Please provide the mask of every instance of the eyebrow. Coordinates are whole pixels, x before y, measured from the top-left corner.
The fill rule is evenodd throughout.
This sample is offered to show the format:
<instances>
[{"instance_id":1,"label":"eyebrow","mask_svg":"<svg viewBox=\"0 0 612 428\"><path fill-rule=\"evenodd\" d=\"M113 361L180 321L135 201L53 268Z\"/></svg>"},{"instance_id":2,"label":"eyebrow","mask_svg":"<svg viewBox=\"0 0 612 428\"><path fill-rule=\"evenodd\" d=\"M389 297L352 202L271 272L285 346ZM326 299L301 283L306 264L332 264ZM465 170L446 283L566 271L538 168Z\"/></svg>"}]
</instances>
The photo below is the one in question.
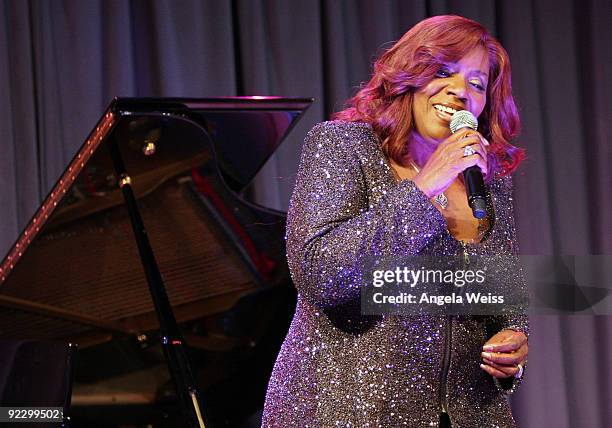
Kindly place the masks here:
<instances>
[{"instance_id":1,"label":"eyebrow","mask_svg":"<svg viewBox=\"0 0 612 428\"><path fill-rule=\"evenodd\" d=\"M472 74L473 73L486 77L488 80L488 73L483 72L479 70L472 70Z\"/></svg>"},{"instance_id":2,"label":"eyebrow","mask_svg":"<svg viewBox=\"0 0 612 428\"><path fill-rule=\"evenodd\" d=\"M489 76L488 73L482 71L478 69L474 69L469 72L472 73L477 74L486 78L487 80ZM442 66L445 66L451 68L456 69L457 65L457 63L443 63Z\"/></svg>"}]
</instances>

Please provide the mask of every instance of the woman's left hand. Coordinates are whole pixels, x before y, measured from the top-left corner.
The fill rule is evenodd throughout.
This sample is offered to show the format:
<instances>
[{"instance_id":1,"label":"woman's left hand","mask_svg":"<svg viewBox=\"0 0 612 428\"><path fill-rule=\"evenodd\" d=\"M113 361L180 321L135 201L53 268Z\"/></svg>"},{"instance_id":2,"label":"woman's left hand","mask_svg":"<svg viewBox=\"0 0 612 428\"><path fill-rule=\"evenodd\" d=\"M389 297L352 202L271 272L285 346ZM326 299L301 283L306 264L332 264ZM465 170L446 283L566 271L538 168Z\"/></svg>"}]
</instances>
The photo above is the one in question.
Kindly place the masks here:
<instances>
[{"instance_id":1,"label":"woman's left hand","mask_svg":"<svg viewBox=\"0 0 612 428\"><path fill-rule=\"evenodd\" d=\"M524 365L527 358L528 350L528 342L527 337L523 332L507 329L505 329L496 334L487 341L483 347L483 351L481 355L484 363L480 365L482 369L491 375L497 378L505 378L516 375L520 370L518 365Z\"/></svg>"}]
</instances>

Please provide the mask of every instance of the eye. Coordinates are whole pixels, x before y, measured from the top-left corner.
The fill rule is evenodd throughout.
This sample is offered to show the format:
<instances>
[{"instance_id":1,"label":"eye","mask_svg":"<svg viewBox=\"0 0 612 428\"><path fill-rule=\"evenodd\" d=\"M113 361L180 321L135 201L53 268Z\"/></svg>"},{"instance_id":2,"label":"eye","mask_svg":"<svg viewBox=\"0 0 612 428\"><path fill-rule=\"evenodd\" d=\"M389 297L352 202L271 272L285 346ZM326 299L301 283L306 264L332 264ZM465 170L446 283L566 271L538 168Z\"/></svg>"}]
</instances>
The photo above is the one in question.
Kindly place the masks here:
<instances>
[{"instance_id":1,"label":"eye","mask_svg":"<svg viewBox=\"0 0 612 428\"><path fill-rule=\"evenodd\" d=\"M480 80L471 80L470 83L471 85L480 91L484 91L485 89Z\"/></svg>"},{"instance_id":2,"label":"eye","mask_svg":"<svg viewBox=\"0 0 612 428\"><path fill-rule=\"evenodd\" d=\"M442 78L449 77L452 73L446 66L442 66L436 73L436 77L440 77Z\"/></svg>"}]
</instances>

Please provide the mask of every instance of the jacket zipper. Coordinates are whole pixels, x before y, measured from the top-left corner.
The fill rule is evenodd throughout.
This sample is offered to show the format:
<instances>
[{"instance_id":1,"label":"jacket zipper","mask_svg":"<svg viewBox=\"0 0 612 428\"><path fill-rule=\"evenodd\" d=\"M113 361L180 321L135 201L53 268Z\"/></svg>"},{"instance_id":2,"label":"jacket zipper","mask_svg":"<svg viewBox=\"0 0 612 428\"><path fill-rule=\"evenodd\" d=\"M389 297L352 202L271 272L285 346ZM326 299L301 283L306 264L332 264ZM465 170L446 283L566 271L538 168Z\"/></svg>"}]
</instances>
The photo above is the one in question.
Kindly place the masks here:
<instances>
[{"instance_id":1,"label":"jacket zipper","mask_svg":"<svg viewBox=\"0 0 612 428\"><path fill-rule=\"evenodd\" d=\"M447 315L443 358L442 367L440 378L439 398L440 410L448 414L447 391L447 380L450 364L452 333L452 325L453 315Z\"/></svg>"},{"instance_id":2,"label":"jacket zipper","mask_svg":"<svg viewBox=\"0 0 612 428\"><path fill-rule=\"evenodd\" d=\"M450 365L452 338L452 329L453 315L447 315L444 347L444 351L441 374L440 377L439 400L440 408L441 411L448 414L450 420L450 414L448 413L447 390L447 381ZM462 251L462 267L465 267L470 264L467 248L465 243L461 241ZM452 426L452 419L451 424Z\"/></svg>"}]
</instances>

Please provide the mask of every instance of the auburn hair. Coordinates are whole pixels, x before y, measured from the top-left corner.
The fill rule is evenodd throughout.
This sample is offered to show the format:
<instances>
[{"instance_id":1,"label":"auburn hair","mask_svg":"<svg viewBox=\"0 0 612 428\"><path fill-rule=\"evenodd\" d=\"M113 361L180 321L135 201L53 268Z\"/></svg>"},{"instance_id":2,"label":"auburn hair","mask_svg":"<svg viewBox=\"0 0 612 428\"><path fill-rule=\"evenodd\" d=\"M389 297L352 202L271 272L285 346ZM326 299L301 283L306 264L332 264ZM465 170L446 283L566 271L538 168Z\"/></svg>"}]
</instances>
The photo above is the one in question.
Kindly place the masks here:
<instances>
[{"instance_id":1,"label":"auburn hair","mask_svg":"<svg viewBox=\"0 0 612 428\"><path fill-rule=\"evenodd\" d=\"M369 123L380 138L385 155L400 164L405 164L411 134L414 128L412 113L414 93L429 83L444 64L458 61L472 50L479 47L486 49L489 55L489 81L487 87L487 102L479 118L478 131L491 142L488 151L489 170L499 175L507 175L514 171L525 157L524 150L513 146L510 142L520 132L520 120L512 93L510 60L507 53L501 45L481 24L463 17L452 15L443 15L425 19L413 27L375 61L371 79L363 85L356 95L347 101L347 108L332 115L333 119L355 122L360 121ZM496 174L488 174L491 179Z\"/></svg>"}]
</instances>

